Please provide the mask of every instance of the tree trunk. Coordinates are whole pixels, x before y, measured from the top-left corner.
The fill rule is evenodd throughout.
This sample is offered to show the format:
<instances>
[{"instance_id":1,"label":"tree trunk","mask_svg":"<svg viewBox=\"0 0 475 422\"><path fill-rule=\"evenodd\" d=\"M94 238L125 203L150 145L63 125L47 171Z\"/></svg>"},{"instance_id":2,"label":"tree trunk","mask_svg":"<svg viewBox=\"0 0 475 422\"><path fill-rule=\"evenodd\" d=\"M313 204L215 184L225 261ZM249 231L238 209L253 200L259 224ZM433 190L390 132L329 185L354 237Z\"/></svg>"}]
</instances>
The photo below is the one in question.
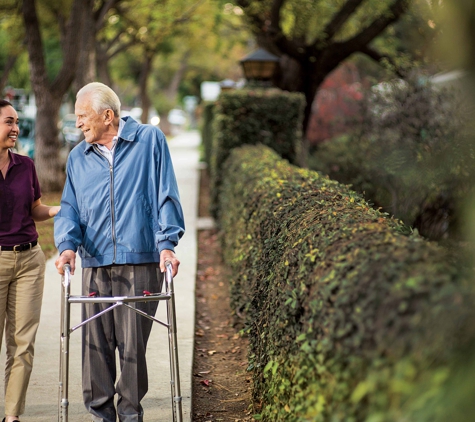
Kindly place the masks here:
<instances>
[{"instance_id":1,"label":"tree trunk","mask_svg":"<svg viewBox=\"0 0 475 422\"><path fill-rule=\"evenodd\" d=\"M6 85L10 71L11 71L15 64L18 56L16 55L8 55L6 63L2 74L0 78L0 93L2 93Z\"/></svg>"},{"instance_id":2,"label":"tree trunk","mask_svg":"<svg viewBox=\"0 0 475 422\"><path fill-rule=\"evenodd\" d=\"M84 13L85 19L84 24L87 29L81 39L81 43L77 70L73 86L74 96L78 90L88 83L92 82L96 80L96 53L95 44L96 34L94 30L96 26L94 19L92 7Z\"/></svg>"},{"instance_id":3,"label":"tree trunk","mask_svg":"<svg viewBox=\"0 0 475 422\"><path fill-rule=\"evenodd\" d=\"M62 45L63 53L63 64L53 82L49 82L44 54L39 21L37 14L35 0L23 0L22 11L25 28L30 68L31 82L36 101L37 113L35 136L35 162L42 191L58 191L62 189L64 176L62 164L60 160L60 148L58 123L59 111L63 97L69 89L74 79L80 50L80 41L83 36L83 25L85 13L92 8L92 0L74 0L71 11L70 18L65 28L64 41Z\"/></svg>"},{"instance_id":4,"label":"tree trunk","mask_svg":"<svg viewBox=\"0 0 475 422\"><path fill-rule=\"evenodd\" d=\"M37 107L36 123L35 132L35 165L40 181L41 189L46 192L58 192L62 190L64 183L64 162L60 156L61 145L59 139L59 131L58 127L59 119L59 112L62 98L54 98L49 92L48 88L44 87L41 91L35 90L35 95Z\"/></svg>"},{"instance_id":5,"label":"tree trunk","mask_svg":"<svg viewBox=\"0 0 475 422\"><path fill-rule=\"evenodd\" d=\"M273 83L281 89L286 91L295 92L301 92L303 89L301 77L301 67L299 62L289 56L284 54L280 58L279 64Z\"/></svg>"},{"instance_id":6,"label":"tree trunk","mask_svg":"<svg viewBox=\"0 0 475 422\"><path fill-rule=\"evenodd\" d=\"M95 55L96 65L98 80L106 85L110 87L112 86L112 79L109 71L108 64L109 58L106 51L102 49L99 45L96 45L96 51Z\"/></svg>"},{"instance_id":7,"label":"tree trunk","mask_svg":"<svg viewBox=\"0 0 475 422\"><path fill-rule=\"evenodd\" d=\"M144 60L142 64L139 83L139 90L140 100L142 111L142 115L141 119L143 123L148 123L149 110L151 103L147 88L148 84L148 80L151 72L154 53L150 51L146 51Z\"/></svg>"},{"instance_id":8,"label":"tree trunk","mask_svg":"<svg viewBox=\"0 0 475 422\"><path fill-rule=\"evenodd\" d=\"M312 106L318 90L325 78L327 73L322 71L322 67L314 63L310 64L306 63L300 63L290 58L286 57L281 62L281 76L278 80L278 87L285 90L301 92L304 94L306 103L304 113L302 127L302 138L297 159L299 166L304 167L309 166L307 161L309 154L309 143L306 135L312 112Z\"/></svg>"},{"instance_id":9,"label":"tree trunk","mask_svg":"<svg viewBox=\"0 0 475 422\"><path fill-rule=\"evenodd\" d=\"M171 102L175 102L177 98L178 94L178 89L186 71L188 64L189 53L188 51L183 54L181 62L179 67L175 73L170 83L165 92L166 98Z\"/></svg>"}]
</instances>

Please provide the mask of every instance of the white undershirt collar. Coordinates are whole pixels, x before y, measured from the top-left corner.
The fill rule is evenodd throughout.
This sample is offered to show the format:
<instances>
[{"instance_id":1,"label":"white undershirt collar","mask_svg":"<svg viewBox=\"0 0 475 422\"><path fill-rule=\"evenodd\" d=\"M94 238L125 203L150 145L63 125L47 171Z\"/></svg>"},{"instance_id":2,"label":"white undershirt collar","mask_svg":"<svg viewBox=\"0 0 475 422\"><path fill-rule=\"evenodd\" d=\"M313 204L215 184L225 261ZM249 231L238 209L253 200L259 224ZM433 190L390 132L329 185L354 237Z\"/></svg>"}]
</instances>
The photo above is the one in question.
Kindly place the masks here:
<instances>
[{"instance_id":1,"label":"white undershirt collar","mask_svg":"<svg viewBox=\"0 0 475 422\"><path fill-rule=\"evenodd\" d=\"M112 165L113 165L114 154L116 145L121 133L125 123L125 121L121 119L119 121L119 126L117 135L113 137L112 141L112 145L111 149L108 148L104 145L99 144L95 144L99 149L103 155L107 158L111 166Z\"/></svg>"}]
</instances>

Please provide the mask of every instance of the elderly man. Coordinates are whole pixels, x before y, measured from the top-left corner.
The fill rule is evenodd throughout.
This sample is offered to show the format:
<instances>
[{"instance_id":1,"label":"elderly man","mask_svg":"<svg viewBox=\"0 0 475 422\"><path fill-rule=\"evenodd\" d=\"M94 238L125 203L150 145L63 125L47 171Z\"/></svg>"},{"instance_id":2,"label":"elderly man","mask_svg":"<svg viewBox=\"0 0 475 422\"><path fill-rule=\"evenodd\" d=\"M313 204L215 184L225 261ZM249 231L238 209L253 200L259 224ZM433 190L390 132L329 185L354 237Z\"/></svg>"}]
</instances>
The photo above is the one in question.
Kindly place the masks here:
<instances>
[{"instance_id":1,"label":"elderly man","mask_svg":"<svg viewBox=\"0 0 475 422\"><path fill-rule=\"evenodd\" d=\"M79 250L82 264L83 294L94 293L100 296L127 296L140 295L145 291L158 292L167 260L171 263L174 277L178 270L179 262L173 250L184 232L184 220L175 176L166 140L162 132L155 126L140 124L130 117L120 118L120 101L114 91L105 85L95 82L85 86L78 92L75 106L76 124L84 133L85 139L71 151L67 165L67 177L61 201L61 210L55 219L55 242L60 254L56 262L57 270L62 273L64 264L69 264L74 275L76 251ZM145 351L153 322L123 307L118 307L87 324L83 329L83 394L85 405L95 421L115 422L117 417L124 422L143 421L143 409L140 403L148 389L148 383ZM110 305L105 304L90 304L82 308L85 319ZM158 302L148 302L135 305L149 314L155 314ZM121 372L120 377L116 379L116 348L119 355ZM114 397L117 392L117 411L114 405Z\"/></svg>"}]
</instances>

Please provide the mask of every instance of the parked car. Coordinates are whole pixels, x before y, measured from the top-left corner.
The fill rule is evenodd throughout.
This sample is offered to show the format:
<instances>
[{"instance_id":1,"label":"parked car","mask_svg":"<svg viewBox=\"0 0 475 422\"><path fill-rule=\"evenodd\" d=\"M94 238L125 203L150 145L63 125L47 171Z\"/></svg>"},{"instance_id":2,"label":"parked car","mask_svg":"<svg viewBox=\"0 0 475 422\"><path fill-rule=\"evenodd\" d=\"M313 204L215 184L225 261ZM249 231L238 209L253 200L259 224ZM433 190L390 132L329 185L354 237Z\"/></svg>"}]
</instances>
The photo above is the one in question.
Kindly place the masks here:
<instances>
[{"instance_id":1,"label":"parked car","mask_svg":"<svg viewBox=\"0 0 475 422\"><path fill-rule=\"evenodd\" d=\"M25 155L33 159L34 157L35 135L35 118L19 115L19 128L20 132L18 137L17 144L16 148L20 154Z\"/></svg>"},{"instance_id":2,"label":"parked car","mask_svg":"<svg viewBox=\"0 0 475 422\"><path fill-rule=\"evenodd\" d=\"M80 129L76 127L76 116L73 114L68 114L63 117L61 124L61 131L64 139L64 143L68 150L70 150L80 142L84 139L84 134Z\"/></svg>"}]
</instances>

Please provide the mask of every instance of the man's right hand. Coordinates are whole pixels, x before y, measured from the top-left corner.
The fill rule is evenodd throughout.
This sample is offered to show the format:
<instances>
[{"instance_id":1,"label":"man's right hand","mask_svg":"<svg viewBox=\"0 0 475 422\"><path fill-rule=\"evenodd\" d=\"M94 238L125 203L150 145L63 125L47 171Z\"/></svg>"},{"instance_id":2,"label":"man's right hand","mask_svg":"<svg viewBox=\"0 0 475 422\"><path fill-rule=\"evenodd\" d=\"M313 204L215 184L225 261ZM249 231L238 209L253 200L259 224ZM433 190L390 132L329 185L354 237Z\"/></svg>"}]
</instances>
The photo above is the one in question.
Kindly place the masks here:
<instances>
[{"instance_id":1,"label":"man's right hand","mask_svg":"<svg viewBox=\"0 0 475 422\"><path fill-rule=\"evenodd\" d=\"M65 273L64 272L63 268L65 264L69 264L71 269L70 272L71 275L74 275L75 267L76 254L74 251L70 250L64 250L55 262L55 265L57 269L59 274L63 275Z\"/></svg>"}]
</instances>

